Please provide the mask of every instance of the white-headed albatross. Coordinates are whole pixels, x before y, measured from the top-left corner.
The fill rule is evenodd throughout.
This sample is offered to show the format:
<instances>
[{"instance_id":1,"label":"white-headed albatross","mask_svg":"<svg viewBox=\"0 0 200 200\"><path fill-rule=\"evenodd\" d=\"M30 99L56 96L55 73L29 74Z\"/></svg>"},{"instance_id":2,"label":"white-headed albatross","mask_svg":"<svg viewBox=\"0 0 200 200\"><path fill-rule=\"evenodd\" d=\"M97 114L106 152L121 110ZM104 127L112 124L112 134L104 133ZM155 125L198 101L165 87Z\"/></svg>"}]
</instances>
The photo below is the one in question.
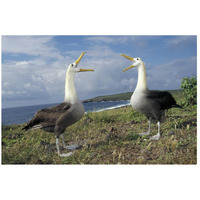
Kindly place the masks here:
<instances>
[{"instance_id":1,"label":"white-headed albatross","mask_svg":"<svg viewBox=\"0 0 200 200\"><path fill-rule=\"evenodd\" d=\"M139 112L145 114L148 119L149 124L149 128L147 132L139 134L142 135L146 135L150 134L151 123L151 119L155 119L158 123L158 133L150 138L152 140L159 140L160 136L160 125L161 117L164 115L165 111L173 107L180 107L176 102L172 95L169 92L165 91L154 91L148 90L146 78L146 72L144 62L140 59L142 58L133 58L123 54L120 55L132 61L133 63L132 65L124 69L123 72L133 67L137 67L138 69L138 79L137 83L136 88L131 97L131 104L134 109Z\"/></svg>"},{"instance_id":2,"label":"white-headed albatross","mask_svg":"<svg viewBox=\"0 0 200 200\"><path fill-rule=\"evenodd\" d=\"M44 109L37 111L33 118L31 119L23 129L25 130L42 129L48 132L54 132L55 134L56 139L56 143L58 155L62 156L66 156L69 154L62 154L60 153L59 142L59 136L61 136L62 142L64 148L67 148L64 141L63 133L67 127L73 124L81 119L84 114L84 107L82 103L77 96L75 87L74 82L76 72L94 71L95 70L87 69L81 69L77 67L81 59L85 53L84 51L77 60L73 63L69 65L66 74L65 91L65 95L64 102L58 105L45 109Z\"/></svg>"}]
</instances>

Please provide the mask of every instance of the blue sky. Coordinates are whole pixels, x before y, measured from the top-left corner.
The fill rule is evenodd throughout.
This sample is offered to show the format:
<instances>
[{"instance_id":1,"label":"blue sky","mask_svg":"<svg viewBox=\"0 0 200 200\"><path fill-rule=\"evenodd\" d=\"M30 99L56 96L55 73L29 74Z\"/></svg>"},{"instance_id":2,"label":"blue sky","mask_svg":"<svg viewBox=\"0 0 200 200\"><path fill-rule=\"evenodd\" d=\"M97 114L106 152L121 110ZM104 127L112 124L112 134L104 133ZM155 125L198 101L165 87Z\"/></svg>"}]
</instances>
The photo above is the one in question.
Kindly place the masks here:
<instances>
[{"instance_id":1,"label":"blue sky","mask_svg":"<svg viewBox=\"0 0 200 200\"><path fill-rule=\"evenodd\" d=\"M95 72L81 73L76 73L76 86L78 95L81 100L97 96L134 91L137 81L137 69L132 69L123 73L122 70L130 65L130 61L120 56L121 53L126 54L132 57L141 57L146 66L148 87L150 89L157 89L161 90L176 89L180 88L181 79L186 76L190 77L197 74L197 40L196 36L134 36L129 35L119 36L86 36L70 36L2 36L2 107L10 107L63 102L64 96L64 87L66 70L68 65L76 60L83 51L87 52L79 64L80 68L93 68Z\"/></svg>"}]
</instances>

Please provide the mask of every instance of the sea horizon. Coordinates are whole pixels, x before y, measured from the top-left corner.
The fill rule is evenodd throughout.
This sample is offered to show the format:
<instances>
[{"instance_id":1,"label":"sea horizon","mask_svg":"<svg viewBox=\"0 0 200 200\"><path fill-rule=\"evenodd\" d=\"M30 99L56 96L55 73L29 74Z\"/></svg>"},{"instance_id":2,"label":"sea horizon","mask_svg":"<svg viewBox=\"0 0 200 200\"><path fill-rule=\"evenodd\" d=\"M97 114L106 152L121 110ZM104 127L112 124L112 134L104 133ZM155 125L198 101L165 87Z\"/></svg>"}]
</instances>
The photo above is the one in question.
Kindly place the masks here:
<instances>
[{"instance_id":1,"label":"sea horizon","mask_svg":"<svg viewBox=\"0 0 200 200\"><path fill-rule=\"evenodd\" d=\"M6 108L2 108L2 126L4 126L16 124L20 124L28 122L34 115L38 110L50 107L56 105L60 104L58 103L51 103L49 104L44 104L27 106L13 107ZM85 113L92 112L99 112L107 110L119 108L125 106L130 105L130 100L120 100L118 101L107 101L87 102L83 103L85 109Z\"/></svg>"}]
</instances>

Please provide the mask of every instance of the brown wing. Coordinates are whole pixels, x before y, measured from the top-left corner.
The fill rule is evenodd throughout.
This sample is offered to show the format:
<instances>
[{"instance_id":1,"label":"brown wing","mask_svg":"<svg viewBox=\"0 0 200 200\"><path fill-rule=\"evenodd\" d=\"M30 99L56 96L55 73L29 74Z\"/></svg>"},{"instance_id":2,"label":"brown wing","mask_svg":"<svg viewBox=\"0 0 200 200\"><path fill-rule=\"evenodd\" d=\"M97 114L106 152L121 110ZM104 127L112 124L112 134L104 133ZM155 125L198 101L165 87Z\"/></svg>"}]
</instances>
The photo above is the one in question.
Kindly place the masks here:
<instances>
[{"instance_id":1,"label":"brown wing","mask_svg":"<svg viewBox=\"0 0 200 200\"><path fill-rule=\"evenodd\" d=\"M33 118L32 118L22 130L27 130L36 129L40 128L45 129L48 131L49 130L50 132L53 131L54 127L55 127L56 121L59 117L65 113L67 113L71 112L72 108L72 105L68 103L61 103L61 104L48 108L37 111Z\"/></svg>"}]
</instances>

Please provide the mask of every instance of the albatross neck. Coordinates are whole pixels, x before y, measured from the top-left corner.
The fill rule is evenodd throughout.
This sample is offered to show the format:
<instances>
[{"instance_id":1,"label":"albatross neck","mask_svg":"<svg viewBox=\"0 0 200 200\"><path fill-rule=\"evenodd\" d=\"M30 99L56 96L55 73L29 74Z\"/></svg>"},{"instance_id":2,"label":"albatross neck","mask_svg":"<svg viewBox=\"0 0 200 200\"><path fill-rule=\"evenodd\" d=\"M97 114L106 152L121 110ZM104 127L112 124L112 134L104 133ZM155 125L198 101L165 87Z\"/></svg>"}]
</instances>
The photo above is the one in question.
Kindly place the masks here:
<instances>
[{"instance_id":1,"label":"albatross neck","mask_svg":"<svg viewBox=\"0 0 200 200\"><path fill-rule=\"evenodd\" d=\"M78 98L75 87L75 73L71 72L68 72L67 70L66 75L65 90L65 97L64 102L65 102L69 103L74 104L80 101Z\"/></svg>"},{"instance_id":2,"label":"albatross neck","mask_svg":"<svg viewBox=\"0 0 200 200\"><path fill-rule=\"evenodd\" d=\"M146 72L144 63L142 62L140 66L138 68L138 78L137 85L135 91L146 91L148 90L146 76Z\"/></svg>"}]
</instances>

